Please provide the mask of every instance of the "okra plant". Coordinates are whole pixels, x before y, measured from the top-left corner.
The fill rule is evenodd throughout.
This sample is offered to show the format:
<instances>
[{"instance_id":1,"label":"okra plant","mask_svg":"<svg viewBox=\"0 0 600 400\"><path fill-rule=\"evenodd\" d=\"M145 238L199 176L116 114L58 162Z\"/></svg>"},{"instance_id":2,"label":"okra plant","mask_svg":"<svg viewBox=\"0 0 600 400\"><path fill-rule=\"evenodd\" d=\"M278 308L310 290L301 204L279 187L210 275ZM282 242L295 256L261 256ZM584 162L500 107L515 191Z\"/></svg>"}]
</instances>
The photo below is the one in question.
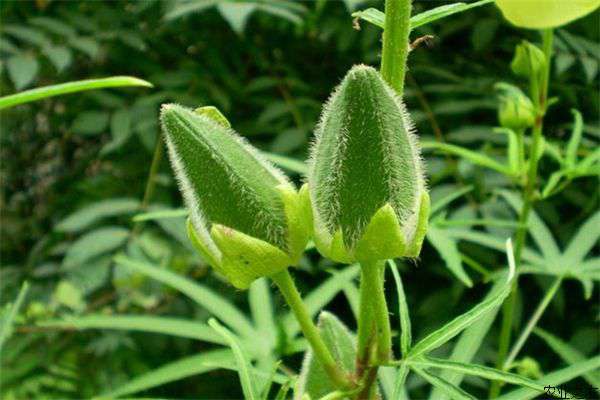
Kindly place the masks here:
<instances>
[{"instance_id":1,"label":"okra plant","mask_svg":"<svg viewBox=\"0 0 600 400\"><path fill-rule=\"evenodd\" d=\"M505 343L501 343L498 369L429 358L427 354L500 305L512 290L516 290L515 264L519 264L524 241L524 227L517 232L515 262L511 242L507 243L510 272L501 278L489 297L477 307L415 344L411 344L408 314L398 273L393 269L401 300L401 354L394 355L389 313L384 288L387 260L398 258L417 259L427 231L430 203L418 138L402 99L409 47L411 1L407 0L387 0L383 20L383 38L381 72L370 66L358 65L350 69L325 105L315 135L305 183L299 190L264 157L233 130L226 118L213 108L190 109L174 104L164 105L161 112L162 125L172 165L189 212L188 233L190 240L206 260L235 287L246 290L257 278L268 277L274 282L291 308L309 346L293 397L298 399L337 398L373 399L382 396L377 383L382 367L397 367L392 399L402 395L407 374L412 371L454 398L471 398L462 389L429 372L429 368L453 369L501 382L508 382L543 391L543 386L526 378L506 372L504 363ZM510 166L500 168L523 186L525 198L520 221L526 225L535 191L536 165L543 152L541 120L551 102L547 95L551 34L545 31L543 51L527 41L519 46L512 67L515 73L530 80L532 100L516 86L498 82L500 96L499 121L509 138ZM310 237L323 257L342 264L358 263L360 270L360 294L356 337L333 315L323 312L316 327L289 271L299 260ZM259 392L244 372L248 365L240 355L238 367L245 395L252 398ZM510 1L498 3L508 19L520 21L521 11ZM525 156L525 130L534 127L529 157ZM376 12L362 12L357 16L372 22ZM457 11L451 9L430 14L438 18ZM213 321L212 326L226 336L226 330ZM495 382L490 394L496 398L499 385ZM580 15L574 13L563 16L568 20ZM465 152L449 147L461 156Z\"/></svg>"},{"instance_id":2,"label":"okra plant","mask_svg":"<svg viewBox=\"0 0 600 400\"><path fill-rule=\"evenodd\" d=\"M536 326L565 279L581 281L586 298L591 297L593 283L599 280L597 258L585 259L600 234L600 213L594 214L562 252L534 208L537 201L559 193L575 178L598 174L599 151L579 157L583 116L575 109L573 131L566 150L559 148L543 136L544 115L558 100L549 96L553 46L553 29L597 9L600 0L583 0L573 3L560 0L496 0L496 4L508 21L520 28L541 29L541 46L525 40L516 46L511 66L514 82L495 82L498 101L496 133L507 136L501 160L456 145L421 140L405 103L405 76L419 39L411 35L416 27L493 2L489 0L450 4L413 16L411 0L386 0L384 11L371 8L353 14L355 18L383 28L380 67L357 64L350 68L322 107L308 160L295 169L305 174L302 184L296 184L265 154L251 145L216 107L169 103L161 105L160 123L171 166L187 210L174 213L187 216L186 230L189 243L217 276L248 296L251 318L207 286L135 258L130 248L113 258L118 268L151 278L181 292L210 314L208 322L156 316L116 315L92 315L38 323L43 328L140 330L198 340L216 346L142 375L121 386L101 394L102 398L119 398L192 375L220 369L236 370L245 399L410 399L409 384L417 382L431 386L430 399L475 399L460 386L465 376L484 378L489 399L531 399L546 392L547 385L557 386L578 376L597 384L600 355L587 359ZM411 268L428 268L419 258L425 240L439 252L453 274L469 287L472 283L462 268L457 245L459 239L503 252L507 263L493 273L482 268L491 287L479 304L414 342L410 315L416 306L407 302L398 260ZM494 193L517 214L514 236L501 239L484 231L444 228L444 206L471 189L458 191L441 199L430 196L424 152L435 150L497 172L511 185ZM549 276L554 280L514 342L511 338L520 277L526 274ZM522 371L536 369L517 357L532 333L541 337L571 365L536 380ZM293 279L305 255L314 249L333 267L332 276L304 297ZM502 305L502 320L494 368L472 362ZM355 332L332 312L321 310L342 290L349 300L356 322ZM42 97L37 91L0 98L0 109ZM291 310L280 319L274 317L270 281ZM12 330L12 321L28 289L25 284L0 335L0 349ZM544 157L552 157L560 167L547 178L538 175L538 163ZM303 353L299 372L286 365L287 357ZM101 86L148 85L145 81L101 82ZM94 87L86 85L49 90L50 95ZM398 309L389 308L391 281L395 287ZM164 211L150 212L137 217L152 219ZM506 383L520 388L500 394ZM541 251L528 246L528 234ZM352 280L359 278L358 291ZM474 221L486 226L489 221Z\"/></svg>"}]
</instances>

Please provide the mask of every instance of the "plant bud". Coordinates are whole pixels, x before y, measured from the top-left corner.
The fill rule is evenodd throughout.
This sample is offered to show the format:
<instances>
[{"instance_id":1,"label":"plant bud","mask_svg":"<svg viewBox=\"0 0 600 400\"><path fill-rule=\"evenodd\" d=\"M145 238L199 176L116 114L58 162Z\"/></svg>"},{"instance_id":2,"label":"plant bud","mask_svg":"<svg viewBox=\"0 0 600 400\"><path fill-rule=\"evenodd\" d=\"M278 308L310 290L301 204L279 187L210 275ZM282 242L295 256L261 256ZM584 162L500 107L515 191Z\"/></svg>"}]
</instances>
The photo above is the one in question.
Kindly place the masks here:
<instances>
[{"instance_id":1,"label":"plant bud","mask_svg":"<svg viewBox=\"0 0 600 400\"><path fill-rule=\"evenodd\" d=\"M522 41L515 49L515 54L511 63L511 68L516 75L525 78L538 77L546 61L546 58L542 50L528 41Z\"/></svg>"},{"instance_id":2,"label":"plant bud","mask_svg":"<svg viewBox=\"0 0 600 400\"><path fill-rule=\"evenodd\" d=\"M495 85L495 89L499 91L499 98L500 102L498 112L498 116L501 126L509 128L518 131L534 125L535 119L535 109L530 99L517 87L506 83L500 82Z\"/></svg>"},{"instance_id":3,"label":"plant bud","mask_svg":"<svg viewBox=\"0 0 600 400\"><path fill-rule=\"evenodd\" d=\"M310 160L308 182L312 209L315 244L322 254L338 262L370 261L399 257L418 257L426 231L429 208L429 201L417 139L412 132L412 124L402 102L374 68L362 65L352 68L335 91L325 107L315 133L316 139Z\"/></svg>"},{"instance_id":4,"label":"plant bud","mask_svg":"<svg viewBox=\"0 0 600 400\"><path fill-rule=\"evenodd\" d=\"M308 240L309 227L307 223L306 189L297 192L294 187L280 171L275 168L219 118L214 119L215 111L208 109L193 111L174 104L163 105L161 112L162 126L171 162L185 202L190 212L188 223L188 233L192 242L210 264L221 273L235 286L242 289L247 288L254 279L276 273L296 263L301 255Z\"/></svg>"}]
</instances>

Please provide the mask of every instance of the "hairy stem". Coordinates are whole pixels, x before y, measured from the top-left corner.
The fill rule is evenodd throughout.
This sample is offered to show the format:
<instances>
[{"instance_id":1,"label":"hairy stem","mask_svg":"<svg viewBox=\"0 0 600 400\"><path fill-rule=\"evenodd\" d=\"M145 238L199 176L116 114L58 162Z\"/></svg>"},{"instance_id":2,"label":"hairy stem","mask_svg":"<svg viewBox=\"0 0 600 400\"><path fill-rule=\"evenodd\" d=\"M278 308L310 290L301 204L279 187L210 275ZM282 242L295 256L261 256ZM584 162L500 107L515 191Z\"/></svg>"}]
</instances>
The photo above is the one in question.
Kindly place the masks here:
<instances>
[{"instance_id":1,"label":"hairy stem","mask_svg":"<svg viewBox=\"0 0 600 400\"><path fill-rule=\"evenodd\" d=\"M409 49L410 17L411 11L411 0L386 0L385 5L385 22L383 36L381 72L383 79L396 91L399 96L403 94L406 66Z\"/></svg>"},{"instance_id":2,"label":"hairy stem","mask_svg":"<svg viewBox=\"0 0 600 400\"><path fill-rule=\"evenodd\" d=\"M348 376L346 376L334 359L319 333L318 329L313 322L299 293L288 270L285 270L271 276L271 277L283 295L287 303L290 307L299 323L305 337L310 344L316 358L323 367L334 385L342 389L349 389L353 385Z\"/></svg>"},{"instance_id":3,"label":"hairy stem","mask_svg":"<svg viewBox=\"0 0 600 400\"><path fill-rule=\"evenodd\" d=\"M516 233L515 244L515 262L518 269L521 263L521 257L525 242L528 226L529 215L536 195L538 162L539 157L537 153L543 139L543 119L546 113L553 40L553 31L549 29L542 31L543 41L543 51L545 55L545 62L541 77L531 76L531 95L537 110L535 124L532 130L532 142L529 153L529 167L527 173L527 178L523 194L523 204L519 218L519 228ZM500 369L504 367L509 347L518 287L518 275L514 280L511 292L503 307L503 314L496 367ZM500 383L495 380L490 389L490 398L496 398L500 391Z\"/></svg>"},{"instance_id":4,"label":"hairy stem","mask_svg":"<svg viewBox=\"0 0 600 400\"><path fill-rule=\"evenodd\" d=\"M385 261L378 261L361 263L360 302L358 325L358 347L356 365L357 379L361 382L362 388L356 399L368 399L372 395L379 365L387 363L390 357L392 348L390 323L384 289L384 281Z\"/></svg>"}]
</instances>

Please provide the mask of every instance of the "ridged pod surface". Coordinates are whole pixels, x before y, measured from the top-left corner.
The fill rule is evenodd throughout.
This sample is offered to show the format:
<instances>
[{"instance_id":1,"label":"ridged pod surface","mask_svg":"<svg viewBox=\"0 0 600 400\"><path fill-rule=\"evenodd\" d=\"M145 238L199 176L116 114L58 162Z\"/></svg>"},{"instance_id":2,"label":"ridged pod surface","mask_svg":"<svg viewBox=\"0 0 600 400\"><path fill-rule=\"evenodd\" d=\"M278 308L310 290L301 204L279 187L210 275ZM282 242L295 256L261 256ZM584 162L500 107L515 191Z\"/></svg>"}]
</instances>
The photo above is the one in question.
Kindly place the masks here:
<instances>
[{"instance_id":1,"label":"ridged pod surface","mask_svg":"<svg viewBox=\"0 0 600 400\"><path fill-rule=\"evenodd\" d=\"M256 278L275 273L293 264L301 254L308 239L308 227L303 224L306 202L284 175L267 161L248 143L219 119L210 116L215 112L193 111L175 104L163 105L161 112L161 120L171 162L185 202L190 212L188 231L192 241L209 262L229 279L237 288L246 288Z\"/></svg>"},{"instance_id":2,"label":"ridged pod surface","mask_svg":"<svg viewBox=\"0 0 600 400\"><path fill-rule=\"evenodd\" d=\"M332 95L325 107L319 124L315 132L316 140L313 146L309 167L308 183L312 208L315 242L319 250L326 256L340 262L364 261L404 256L417 257L426 230L429 202L417 140L412 132L413 128L403 103L375 69L361 64L352 68Z\"/></svg>"}]
</instances>

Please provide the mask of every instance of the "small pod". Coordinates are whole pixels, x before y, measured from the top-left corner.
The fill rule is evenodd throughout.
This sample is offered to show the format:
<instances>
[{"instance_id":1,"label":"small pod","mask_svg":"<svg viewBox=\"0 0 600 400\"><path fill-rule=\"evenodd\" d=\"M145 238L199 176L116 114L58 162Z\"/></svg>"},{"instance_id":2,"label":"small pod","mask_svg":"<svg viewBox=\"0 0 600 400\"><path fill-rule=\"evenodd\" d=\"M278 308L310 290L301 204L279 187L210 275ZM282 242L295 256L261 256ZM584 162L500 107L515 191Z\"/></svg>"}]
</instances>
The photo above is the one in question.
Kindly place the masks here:
<instances>
[{"instance_id":1,"label":"small pod","mask_svg":"<svg viewBox=\"0 0 600 400\"><path fill-rule=\"evenodd\" d=\"M292 183L278 170L267 161L249 144L223 122L221 118L214 118L214 110L196 112L175 104L167 104L162 107L161 120L171 162L185 202L189 210L188 234L192 242L208 262L237 288L245 289L257 278L277 273L298 261L308 241L309 229L307 203L307 189L297 191Z\"/></svg>"},{"instance_id":2,"label":"small pod","mask_svg":"<svg viewBox=\"0 0 600 400\"><path fill-rule=\"evenodd\" d=\"M316 138L310 159L308 181L313 219L313 229L316 246L323 255L339 262L345 262L381 260L397 257L418 257L426 231L429 212L429 200L417 138L412 132L412 124L401 100L375 69L361 64L352 68L332 95L325 107L315 134Z\"/></svg>"}]
</instances>

